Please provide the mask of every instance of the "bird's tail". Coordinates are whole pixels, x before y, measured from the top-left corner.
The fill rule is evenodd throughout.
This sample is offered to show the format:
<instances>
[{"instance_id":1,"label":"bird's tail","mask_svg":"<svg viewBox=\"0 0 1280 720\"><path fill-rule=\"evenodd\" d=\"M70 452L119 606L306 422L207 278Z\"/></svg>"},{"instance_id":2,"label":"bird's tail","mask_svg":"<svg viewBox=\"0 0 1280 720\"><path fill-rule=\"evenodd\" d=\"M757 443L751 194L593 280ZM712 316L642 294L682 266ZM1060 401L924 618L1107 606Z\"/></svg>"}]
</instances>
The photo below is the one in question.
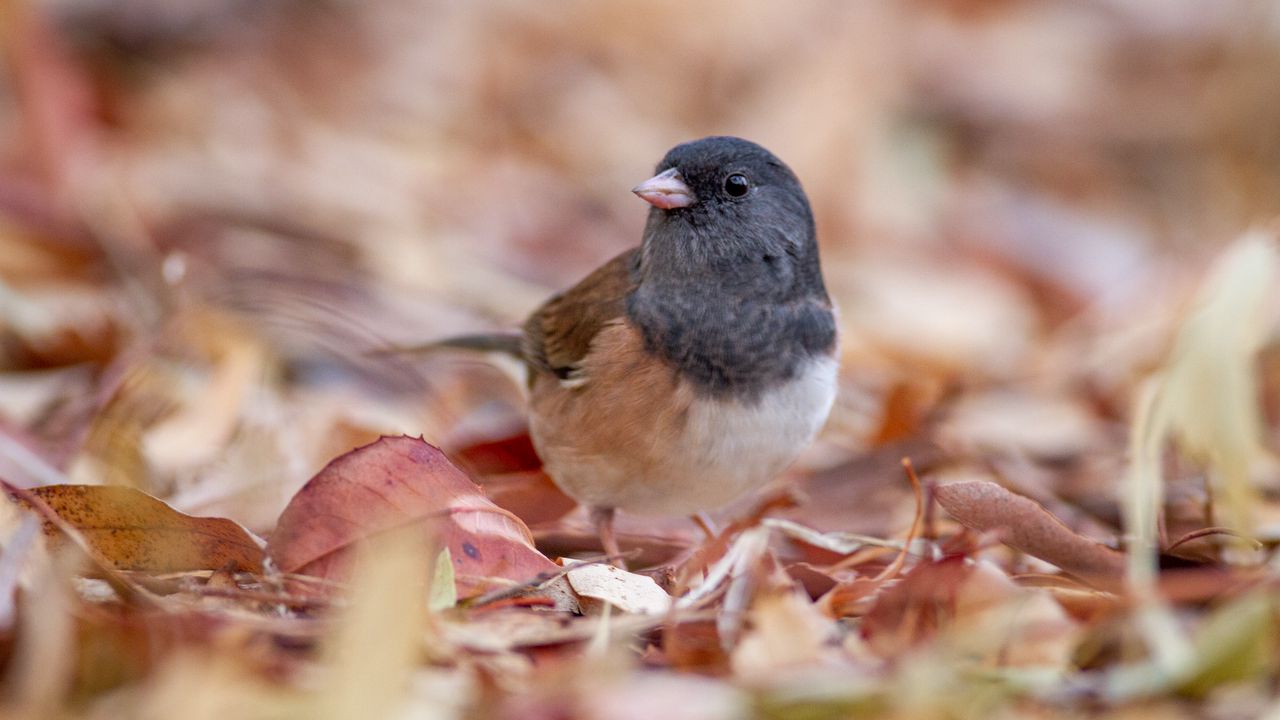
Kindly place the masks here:
<instances>
[{"instance_id":1,"label":"bird's tail","mask_svg":"<svg viewBox=\"0 0 1280 720\"><path fill-rule=\"evenodd\" d=\"M393 346L372 351L372 355L428 354L444 350L463 350L477 352L488 352L505 354L520 360L524 358L522 347L522 336L514 333L492 333L454 336L419 345L407 346Z\"/></svg>"}]
</instances>

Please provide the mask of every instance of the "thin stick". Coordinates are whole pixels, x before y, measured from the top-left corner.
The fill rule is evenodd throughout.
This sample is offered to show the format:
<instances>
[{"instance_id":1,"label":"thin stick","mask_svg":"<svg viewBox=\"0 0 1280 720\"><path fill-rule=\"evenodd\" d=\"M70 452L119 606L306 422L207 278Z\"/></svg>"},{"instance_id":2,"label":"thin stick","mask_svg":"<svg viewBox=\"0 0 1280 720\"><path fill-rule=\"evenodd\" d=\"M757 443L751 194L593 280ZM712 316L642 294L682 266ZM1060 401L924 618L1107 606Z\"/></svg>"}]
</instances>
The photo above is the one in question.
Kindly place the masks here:
<instances>
[{"instance_id":1,"label":"thin stick","mask_svg":"<svg viewBox=\"0 0 1280 720\"><path fill-rule=\"evenodd\" d=\"M1163 552L1170 552L1179 546L1188 542L1204 537L1212 535L1226 535L1246 540L1253 544L1256 549L1260 549L1264 546L1260 541L1242 534L1229 528L1221 527L1208 527L1189 532L1185 534L1165 548Z\"/></svg>"},{"instance_id":2,"label":"thin stick","mask_svg":"<svg viewBox=\"0 0 1280 720\"><path fill-rule=\"evenodd\" d=\"M873 581L880 582L896 576L901 570L904 565L912 543L918 537L922 529L925 505L922 485L909 458L904 457L901 463L911 484L916 501L916 510L910 530L900 553Z\"/></svg>"}]
</instances>

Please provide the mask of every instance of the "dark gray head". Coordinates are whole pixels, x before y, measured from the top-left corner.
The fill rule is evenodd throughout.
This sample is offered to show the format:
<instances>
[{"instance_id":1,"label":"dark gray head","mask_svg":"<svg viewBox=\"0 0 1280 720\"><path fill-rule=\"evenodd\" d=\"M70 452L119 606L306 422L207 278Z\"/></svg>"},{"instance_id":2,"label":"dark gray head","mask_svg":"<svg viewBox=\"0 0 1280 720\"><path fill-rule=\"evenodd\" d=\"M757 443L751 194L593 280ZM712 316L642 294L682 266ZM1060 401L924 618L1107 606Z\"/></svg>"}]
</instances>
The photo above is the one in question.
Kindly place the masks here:
<instances>
[{"instance_id":1,"label":"dark gray head","mask_svg":"<svg viewBox=\"0 0 1280 720\"><path fill-rule=\"evenodd\" d=\"M657 165L658 174L633 190L651 205L636 273L637 286L627 297L627 316L642 332L648 349L673 364L700 392L752 400L773 385L791 378L814 357L834 352L835 322L821 277L812 212L800 183L788 167L761 146L733 137L713 137L678 145Z\"/></svg>"},{"instance_id":2,"label":"dark gray head","mask_svg":"<svg viewBox=\"0 0 1280 720\"><path fill-rule=\"evenodd\" d=\"M825 297L818 258L813 216L806 196L795 174L769 151L754 143L734 137L711 137L675 146L656 167L657 174L633 191L652 205L647 223L642 251L641 282L714 283L727 293L763 293L775 298Z\"/></svg>"}]
</instances>

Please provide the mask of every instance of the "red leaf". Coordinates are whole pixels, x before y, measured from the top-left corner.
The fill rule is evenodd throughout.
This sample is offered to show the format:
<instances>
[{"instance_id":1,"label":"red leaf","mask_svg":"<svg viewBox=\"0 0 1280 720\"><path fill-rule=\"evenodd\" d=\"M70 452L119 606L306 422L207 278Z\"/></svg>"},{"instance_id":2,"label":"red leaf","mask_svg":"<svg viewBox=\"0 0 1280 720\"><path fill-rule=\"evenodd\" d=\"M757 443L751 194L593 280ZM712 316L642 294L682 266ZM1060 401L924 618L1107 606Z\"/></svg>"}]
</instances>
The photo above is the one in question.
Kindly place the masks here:
<instances>
[{"instance_id":1,"label":"red leaf","mask_svg":"<svg viewBox=\"0 0 1280 720\"><path fill-rule=\"evenodd\" d=\"M471 596L491 588L490 577L521 581L559 568L535 549L528 529L519 518L489 501L478 487L437 449L419 438L387 437L342 455L329 463L296 494L284 511L268 544L268 553L283 571L336 579L345 578L350 550L357 542L392 528L418 523L437 537L450 549L460 596Z\"/></svg>"},{"instance_id":2,"label":"red leaf","mask_svg":"<svg viewBox=\"0 0 1280 720\"><path fill-rule=\"evenodd\" d=\"M861 624L863 636L878 652L887 657L895 655L932 637L940 626L955 613L956 596L960 586L973 571L962 556L949 556L936 561L923 563L911 569L897 582L880 594Z\"/></svg>"},{"instance_id":3,"label":"red leaf","mask_svg":"<svg viewBox=\"0 0 1280 720\"><path fill-rule=\"evenodd\" d=\"M484 476L479 481L485 492L495 504L515 514L528 525L538 525L555 521L566 515L576 507L577 503L558 488L547 474L539 469L525 472L508 473Z\"/></svg>"},{"instance_id":4,"label":"red leaf","mask_svg":"<svg viewBox=\"0 0 1280 720\"><path fill-rule=\"evenodd\" d=\"M529 526L556 520L573 510L577 503L560 490L543 469L527 431L506 438L467 445L452 454L456 461L474 477L494 503L516 514Z\"/></svg>"},{"instance_id":5,"label":"red leaf","mask_svg":"<svg viewBox=\"0 0 1280 720\"><path fill-rule=\"evenodd\" d=\"M514 435L496 440L488 440L467 445L458 450L454 454L458 462L477 474L487 475L536 470L542 467L542 462L538 456L527 431L523 431Z\"/></svg>"}]
</instances>

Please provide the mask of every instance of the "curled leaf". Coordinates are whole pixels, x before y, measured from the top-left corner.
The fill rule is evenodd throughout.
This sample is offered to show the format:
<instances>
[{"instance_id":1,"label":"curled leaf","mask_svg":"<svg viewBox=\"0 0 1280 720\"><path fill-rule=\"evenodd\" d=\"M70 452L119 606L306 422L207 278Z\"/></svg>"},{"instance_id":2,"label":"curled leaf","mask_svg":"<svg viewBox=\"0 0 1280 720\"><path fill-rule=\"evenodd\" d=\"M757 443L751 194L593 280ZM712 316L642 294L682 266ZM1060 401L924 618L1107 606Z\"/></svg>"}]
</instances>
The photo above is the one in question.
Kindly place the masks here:
<instances>
[{"instance_id":1,"label":"curled leaf","mask_svg":"<svg viewBox=\"0 0 1280 720\"><path fill-rule=\"evenodd\" d=\"M1123 574L1125 561L1122 554L1076 533L1036 502L1011 492L997 484L983 481L971 481L941 485L935 489L935 496L940 505L961 524L981 532L999 531L1002 543L1057 566L1099 587L1110 590L1118 585Z\"/></svg>"}]
</instances>

